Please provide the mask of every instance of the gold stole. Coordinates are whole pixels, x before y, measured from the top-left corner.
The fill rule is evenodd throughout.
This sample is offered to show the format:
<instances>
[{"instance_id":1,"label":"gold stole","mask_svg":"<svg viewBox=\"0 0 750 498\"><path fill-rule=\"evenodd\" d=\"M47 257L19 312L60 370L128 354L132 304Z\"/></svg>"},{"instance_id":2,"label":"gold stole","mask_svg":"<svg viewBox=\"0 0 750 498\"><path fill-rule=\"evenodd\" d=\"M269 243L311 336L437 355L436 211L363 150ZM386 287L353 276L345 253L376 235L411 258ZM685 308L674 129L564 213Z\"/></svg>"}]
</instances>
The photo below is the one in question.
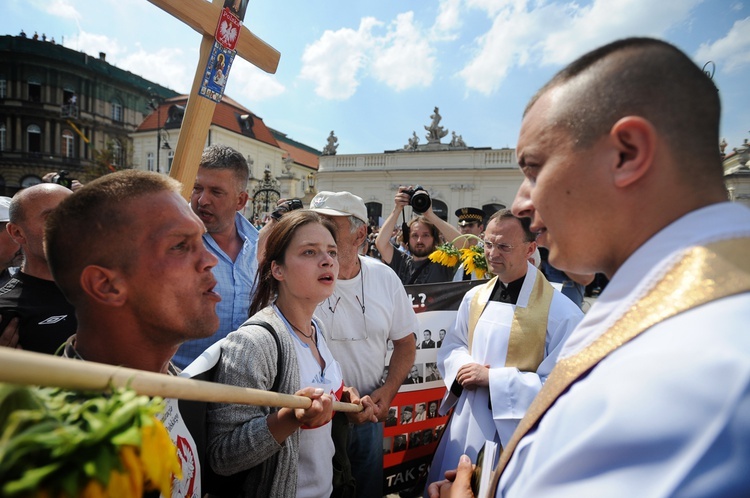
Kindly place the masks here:
<instances>
[{"instance_id":1,"label":"gold stole","mask_svg":"<svg viewBox=\"0 0 750 498\"><path fill-rule=\"evenodd\" d=\"M536 371L544 358L545 345L548 316L554 289L537 268L535 281L526 307L516 306L511 327L505 365L507 367L517 367L520 371L531 372ZM468 350L471 355L474 330L489 300L498 278L494 277L475 293L470 304L468 330Z\"/></svg>"},{"instance_id":2,"label":"gold stole","mask_svg":"<svg viewBox=\"0 0 750 498\"><path fill-rule=\"evenodd\" d=\"M490 496L495 497L500 477L520 440L531 430L535 428L545 413L564 392L583 375L611 353L652 326L678 314L714 300L750 291L750 238L737 238L691 248L663 277L651 290L628 310L614 325L587 347L575 355L558 362L526 413L501 455L493 475Z\"/></svg>"}]
</instances>

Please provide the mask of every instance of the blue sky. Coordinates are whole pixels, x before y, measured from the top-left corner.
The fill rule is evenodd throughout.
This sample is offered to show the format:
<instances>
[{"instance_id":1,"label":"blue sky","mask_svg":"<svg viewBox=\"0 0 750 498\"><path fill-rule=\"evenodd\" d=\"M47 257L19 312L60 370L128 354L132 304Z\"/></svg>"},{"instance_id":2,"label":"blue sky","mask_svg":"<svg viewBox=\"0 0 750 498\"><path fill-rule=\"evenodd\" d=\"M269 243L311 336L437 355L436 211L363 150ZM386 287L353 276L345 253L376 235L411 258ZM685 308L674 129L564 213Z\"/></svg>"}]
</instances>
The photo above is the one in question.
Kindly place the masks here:
<instances>
[{"instance_id":1,"label":"blue sky","mask_svg":"<svg viewBox=\"0 0 750 498\"><path fill-rule=\"evenodd\" d=\"M467 145L479 147L515 147L523 108L530 97L552 74L579 55L602 44L626 36L653 36L672 42L691 56L700 66L712 60L716 67L714 79L721 92L723 106L722 133L732 149L750 135L750 4L736 0L596 0L592 1L460 0L250 0L244 25L282 53L278 73L269 76L238 58L232 67L226 93L264 119L266 124L307 145L322 149L331 129L339 139L339 154L368 153L402 148L415 130L422 144L433 108L439 106L443 127L462 136ZM200 35L146 0L3 0L0 34L44 33L71 48L95 55L105 51L109 62L182 93L188 93L197 64Z\"/></svg>"}]
</instances>

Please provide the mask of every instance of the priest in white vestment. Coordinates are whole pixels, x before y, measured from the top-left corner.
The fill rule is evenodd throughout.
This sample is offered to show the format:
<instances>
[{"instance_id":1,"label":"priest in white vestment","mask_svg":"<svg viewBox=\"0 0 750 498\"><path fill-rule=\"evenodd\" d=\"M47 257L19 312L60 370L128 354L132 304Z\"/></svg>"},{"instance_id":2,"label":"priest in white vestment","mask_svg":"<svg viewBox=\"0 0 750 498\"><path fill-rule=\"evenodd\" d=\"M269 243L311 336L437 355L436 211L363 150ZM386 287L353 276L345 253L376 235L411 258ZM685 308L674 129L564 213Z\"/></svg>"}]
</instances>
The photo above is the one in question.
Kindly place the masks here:
<instances>
[{"instance_id":1,"label":"priest in white vestment","mask_svg":"<svg viewBox=\"0 0 750 498\"><path fill-rule=\"evenodd\" d=\"M445 470L455 469L460 456L465 453L474 460L487 439L502 445L506 443L554 365L563 342L584 316L577 306L549 284L544 277L528 260L536 249L535 235L528 230L528 220L520 220L505 210L495 213L488 223L485 235L485 255L490 269L497 277L484 286L478 286L467 292L459 308L454 326L449 331L438 354L438 366L448 389L440 409L442 415L451 408L455 409L433 459L428 482L442 479Z\"/></svg>"},{"instance_id":2,"label":"priest in white vestment","mask_svg":"<svg viewBox=\"0 0 750 498\"><path fill-rule=\"evenodd\" d=\"M554 76L532 99L525 111L516 151L524 179L511 209L518 216L530 218L539 244L549 249L549 261L560 269L577 273L603 272L611 281L564 345L552 372L503 451L485 494L497 498L639 497L660 498L750 497L750 235L750 209L739 202L729 202L718 142L721 104L718 87L691 57L662 40L628 37L586 53ZM470 482L473 469L468 457L462 457L455 476L429 485L429 498L473 498Z\"/></svg>"}]
</instances>

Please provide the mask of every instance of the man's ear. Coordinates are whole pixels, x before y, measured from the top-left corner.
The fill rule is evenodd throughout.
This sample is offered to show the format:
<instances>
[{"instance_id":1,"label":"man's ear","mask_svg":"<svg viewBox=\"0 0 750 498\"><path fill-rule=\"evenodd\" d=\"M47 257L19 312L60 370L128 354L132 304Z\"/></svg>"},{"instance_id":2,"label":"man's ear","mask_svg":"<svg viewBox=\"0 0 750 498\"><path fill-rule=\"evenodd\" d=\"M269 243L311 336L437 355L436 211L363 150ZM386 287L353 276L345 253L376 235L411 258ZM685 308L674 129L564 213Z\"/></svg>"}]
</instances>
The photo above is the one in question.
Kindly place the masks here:
<instances>
[{"instance_id":1,"label":"man's ear","mask_svg":"<svg viewBox=\"0 0 750 498\"><path fill-rule=\"evenodd\" d=\"M19 245L25 245L26 240L24 235L23 230L19 225L11 222L8 222L6 226L6 230L12 239Z\"/></svg>"},{"instance_id":2,"label":"man's ear","mask_svg":"<svg viewBox=\"0 0 750 498\"><path fill-rule=\"evenodd\" d=\"M627 187L635 183L645 176L652 167L655 155L657 136L654 126L647 120L638 116L627 116L614 123L609 135L614 145L619 150L619 160L612 170L615 187Z\"/></svg>"},{"instance_id":3,"label":"man's ear","mask_svg":"<svg viewBox=\"0 0 750 498\"><path fill-rule=\"evenodd\" d=\"M239 211L243 209L246 205L249 198L249 194L245 191L242 191L239 196L238 199L237 207L236 211Z\"/></svg>"},{"instance_id":4,"label":"man's ear","mask_svg":"<svg viewBox=\"0 0 750 498\"><path fill-rule=\"evenodd\" d=\"M529 243L529 244L526 255L526 260L529 260L534 254L537 248L537 241L533 241Z\"/></svg>"},{"instance_id":5,"label":"man's ear","mask_svg":"<svg viewBox=\"0 0 750 498\"><path fill-rule=\"evenodd\" d=\"M362 225L358 227L355 241L354 246L359 247L363 244L367 237L367 229L368 229L367 225Z\"/></svg>"},{"instance_id":6,"label":"man's ear","mask_svg":"<svg viewBox=\"0 0 750 498\"><path fill-rule=\"evenodd\" d=\"M80 278L81 287L88 296L98 303L109 306L121 306L125 303L127 295L127 290L124 281L118 272L95 265L89 265L83 269Z\"/></svg>"}]
</instances>

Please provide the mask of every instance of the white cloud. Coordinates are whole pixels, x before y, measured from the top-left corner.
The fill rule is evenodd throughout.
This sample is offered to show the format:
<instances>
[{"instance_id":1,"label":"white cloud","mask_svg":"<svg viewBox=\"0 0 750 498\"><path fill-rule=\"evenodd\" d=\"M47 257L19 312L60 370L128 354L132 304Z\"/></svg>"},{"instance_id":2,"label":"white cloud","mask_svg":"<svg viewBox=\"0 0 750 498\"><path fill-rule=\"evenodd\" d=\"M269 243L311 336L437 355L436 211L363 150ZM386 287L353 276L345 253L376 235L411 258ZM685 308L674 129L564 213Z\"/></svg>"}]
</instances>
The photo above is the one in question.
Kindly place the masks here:
<instances>
[{"instance_id":1,"label":"white cloud","mask_svg":"<svg viewBox=\"0 0 750 498\"><path fill-rule=\"evenodd\" d=\"M750 17L736 21L725 37L718 40L711 44L705 43L700 46L695 56L695 60L702 61L713 60L720 69L729 73L740 69L750 64Z\"/></svg>"},{"instance_id":2,"label":"white cloud","mask_svg":"<svg viewBox=\"0 0 750 498\"><path fill-rule=\"evenodd\" d=\"M70 36L64 40L64 44L66 47L86 53L93 56L97 56L101 51L108 55L108 62L116 60L118 56L126 52L125 48L116 40L104 35L84 31L80 31L77 35Z\"/></svg>"},{"instance_id":3,"label":"white cloud","mask_svg":"<svg viewBox=\"0 0 750 498\"><path fill-rule=\"evenodd\" d=\"M270 99L278 96L284 93L286 89L278 80L275 76L270 75L262 71L250 63L238 57L236 57L231 68L226 93L239 101L246 102L258 102Z\"/></svg>"},{"instance_id":4,"label":"white cloud","mask_svg":"<svg viewBox=\"0 0 750 498\"><path fill-rule=\"evenodd\" d=\"M494 15L492 26L489 31L475 40L479 49L470 62L458 73L463 78L468 88L489 95L499 88L512 67L525 65L539 50L540 32L552 29L559 18L553 6L544 7L531 12L525 11L525 5L506 5L502 8L492 4Z\"/></svg>"},{"instance_id":5,"label":"white cloud","mask_svg":"<svg viewBox=\"0 0 750 498\"><path fill-rule=\"evenodd\" d=\"M571 10L561 29L550 34L545 40L543 62L550 64L565 64L592 48L617 39L632 36L643 36L662 37L673 27L683 22L689 15L692 9L703 0L684 0L677 2L667 2L648 0L597 0L589 7Z\"/></svg>"},{"instance_id":6,"label":"white cloud","mask_svg":"<svg viewBox=\"0 0 750 498\"><path fill-rule=\"evenodd\" d=\"M345 27L336 31L326 30L318 40L307 46L302 57L301 78L315 82L317 95L330 100L345 100L354 95L362 79L371 76L396 91L402 91L416 87L427 87L432 84L437 66L435 43L451 40L457 36L456 31L460 25L459 8L461 0L442 0L438 15L431 28L425 28L415 21L415 15L411 11L399 14L388 25L372 17L363 18L357 31Z\"/></svg>"},{"instance_id":7,"label":"white cloud","mask_svg":"<svg viewBox=\"0 0 750 498\"><path fill-rule=\"evenodd\" d=\"M663 37L670 29L683 22L700 0L686 0L678 2L655 2L651 0L595 0L585 7L575 3L539 3L522 0L467 0L467 6L483 10L493 22L491 29L476 40L477 51L474 57L458 74L464 79L468 88L488 95L496 91L513 68L528 64L547 65L563 65L594 47L627 36L646 36Z\"/></svg>"},{"instance_id":8,"label":"white cloud","mask_svg":"<svg viewBox=\"0 0 750 498\"><path fill-rule=\"evenodd\" d=\"M461 0L441 0L437 17L431 31L431 38L449 41L457 38L457 30L461 28L462 24L461 19Z\"/></svg>"},{"instance_id":9,"label":"white cloud","mask_svg":"<svg viewBox=\"0 0 750 498\"><path fill-rule=\"evenodd\" d=\"M136 51L128 54L115 61L118 67L126 70L179 92L188 93L192 84L195 68L195 60L193 55L187 56L182 49L168 48L162 48L155 52L149 52L139 46Z\"/></svg>"},{"instance_id":10,"label":"white cloud","mask_svg":"<svg viewBox=\"0 0 750 498\"><path fill-rule=\"evenodd\" d=\"M69 19L78 22L82 17L75 7L71 4L69 0L52 0L54 1L45 2L44 9L48 14L65 19Z\"/></svg>"},{"instance_id":11,"label":"white cloud","mask_svg":"<svg viewBox=\"0 0 750 498\"><path fill-rule=\"evenodd\" d=\"M305 48L302 58L301 78L310 80L316 83L315 93L324 98L334 100L346 100L354 94L359 84L358 74L364 66L366 57L373 47L374 42L372 30L383 23L368 17L361 20L358 31L347 28L343 28L336 31L326 30L320 39L309 45Z\"/></svg>"},{"instance_id":12,"label":"white cloud","mask_svg":"<svg viewBox=\"0 0 750 498\"><path fill-rule=\"evenodd\" d=\"M435 68L435 58L433 49L421 30L414 24L413 11L398 15L386 36L379 40L378 47L375 51L371 68L373 75L378 79L397 91L401 91L412 87L419 86L425 87L431 85Z\"/></svg>"}]
</instances>

